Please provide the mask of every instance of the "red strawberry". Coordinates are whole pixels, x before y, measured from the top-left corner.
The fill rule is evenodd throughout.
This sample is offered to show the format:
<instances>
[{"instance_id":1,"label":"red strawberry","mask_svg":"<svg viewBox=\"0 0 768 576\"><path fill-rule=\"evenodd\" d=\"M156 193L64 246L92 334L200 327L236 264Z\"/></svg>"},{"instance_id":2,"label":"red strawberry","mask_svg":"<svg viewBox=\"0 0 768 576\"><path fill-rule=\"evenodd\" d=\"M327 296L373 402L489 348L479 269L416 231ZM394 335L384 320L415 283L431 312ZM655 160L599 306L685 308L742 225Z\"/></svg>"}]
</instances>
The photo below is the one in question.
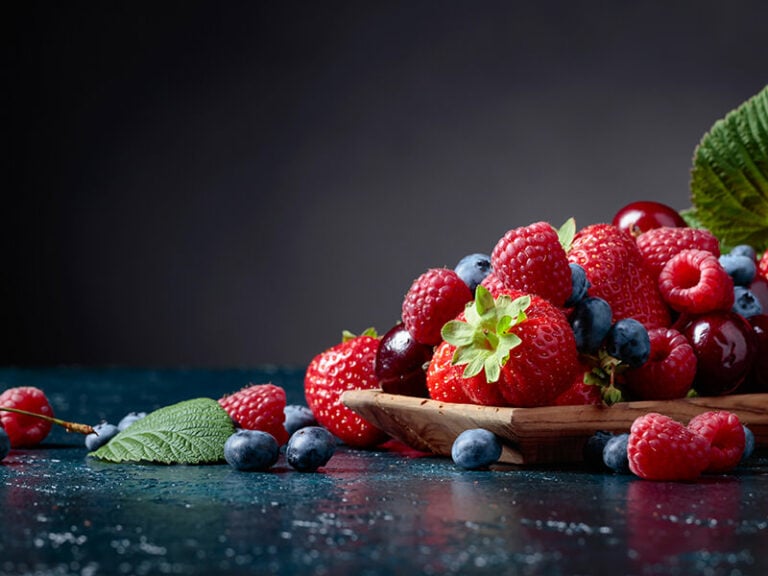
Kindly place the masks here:
<instances>
[{"instance_id":1,"label":"red strawberry","mask_svg":"<svg viewBox=\"0 0 768 576\"><path fill-rule=\"evenodd\" d=\"M733 281L716 256L706 250L683 250L668 261L659 275L658 284L663 299L676 311L697 315L710 312L730 310L734 302L734 292Z\"/></svg>"},{"instance_id":2,"label":"red strawberry","mask_svg":"<svg viewBox=\"0 0 768 576\"><path fill-rule=\"evenodd\" d=\"M559 406L578 405L603 405L603 400L600 386L585 383L585 373L590 372L591 368L584 366L580 366L577 370L570 387L555 398L554 404Z\"/></svg>"},{"instance_id":3,"label":"red strawberry","mask_svg":"<svg viewBox=\"0 0 768 576\"><path fill-rule=\"evenodd\" d=\"M658 328L648 331L651 349L648 361L641 367L626 371L623 375L626 388L634 396L641 400L665 400L685 397L692 385L696 372L697 359L692 347L686 338L677 330L670 328Z\"/></svg>"},{"instance_id":4,"label":"red strawberry","mask_svg":"<svg viewBox=\"0 0 768 576\"><path fill-rule=\"evenodd\" d=\"M653 277L657 279L665 264L674 256L683 250L690 249L707 250L719 258L720 254L719 240L708 230L683 227L663 227L650 230L637 237L636 242L648 270Z\"/></svg>"},{"instance_id":5,"label":"red strawberry","mask_svg":"<svg viewBox=\"0 0 768 576\"><path fill-rule=\"evenodd\" d=\"M244 429L257 430L269 433L276 439L279 445L285 444L288 440L289 436L284 426L286 399L286 395L283 388L270 384L253 384L235 393L222 397L218 401L236 425Z\"/></svg>"},{"instance_id":6,"label":"red strawberry","mask_svg":"<svg viewBox=\"0 0 768 576\"><path fill-rule=\"evenodd\" d=\"M474 305L465 310L465 320L457 319L445 325L444 338L457 347L456 364L466 365L462 374L466 378L481 376L491 386L496 382L506 405L525 407L551 405L559 395L568 388L578 367L578 355L572 330L562 310L540 297L533 295L513 299L505 293L495 300L484 287L478 286ZM499 394L487 391L487 395L496 404L499 400ZM486 384L475 380L474 385ZM471 390L465 385L465 393Z\"/></svg>"},{"instance_id":7,"label":"red strawberry","mask_svg":"<svg viewBox=\"0 0 768 576\"><path fill-rule=\"evenodd\" d=\"M461 370L451 362L456 348L444 340L438 345L430 362L427 372L427 387L431 398L438 401L456 403L470 403L471 401L465 393L462 387Z\"/></svg>"},{"instance_id":8,"label":"red strawberry","mask_svg":"<svg viewBox=\"0 0 768 576\"><path fill-rule=\"evenodd\" d=\"M4 427L13 448L36 446L46 438L52 427L52 423L37 418L4 411L0 411L0 426ZM29 386L6 389L0 396L0 407L14 408L50 417L54 416L52 408L43 391L38 388Z\"/></svg>"},{"instance_id":9,"label":"red strawberry","mask_svg":"<svg viewBox=\"0 0 768 576\"><path fill-rule=\"evenodd\" d=\"M380 339L367 332L359 336L346 335L344 341L315 356L307 368L304 381L305 397L308 405L319 423L345 443L351 446L366 448L375 446L387 440L386 434L365 420L343 404L341 395L348 390L378 388L379 384L375 374L375 361Z\"/></svg>"},{"instance_id":10,"label":"red strawberry","mask_svg":"<svg viewBox=\"0 0 768 576\"><path fill-rule=\"evenodd\" d=\"M760 258L758 262L758 272L764 279L768 280L768 250L766 250Z\"/></svg>"},{"instance_id":11,"label":"red strawberry","mask_svg":"<svg viewBox=\"0 0 768 576\"><path fill-rule=\"evenodd\" d=\"M614 321L625 318L633 318L644 324L647 329L670 325L669 311L662 299L655 281L646 269L634 238L628 233L610 224L593 224L582 229L575 235L568 257L569 261L583 266L590 284L589 295L599 297L607 301L611 306Z\"/></svg>"},{"instance_id":12,"label":"red strawberry","mask_svg":"<svg viewBox=\"0 0 768 576\"><path fill-rule=\"evenodd\" d=\"M737 466L743 454L745 445L745 435L743 425L735 414L725 411L708 411L695 416L688 424L688 429L704 437L710 443L710 456L708 465L704 472L721 473L728 472Z\"/></svg>"},{"instance_id":13,"label":"red strawberry","mask_svg":"<svg viewBox=\"0 0 768 576\"><path fill-rule=\"evenodd\" d=\"M547 222L538 222L527 226L509 230L497 243L492 252L491 259L493 272L506 287L537 295L550 301L557 306L563 306L571 294L572 286L572 278L566 254L556 230Z\"/></svg>"},{"instance_id":14,"label":"red strawberry","mask_svg":"<svg viewBox=\"0 0 768 576\"><path fill-rule=\"evenodd\" d=\"M439 344L442 339L440 332L444 324L457 316L468 302L472 300L472 293L466 284L455 271L444 268L435 268L427 271L417 278L412 284L402 303L402 318L404 325L416 341L423 344L433 346Z\"/></svg>"},{"instance_id":15,"label":"red strawberry","mask_svg":"<svg viewBox=\"0 0 768 576\"><path fill-rule=\"evenodd\" d=\"M650 480L694 480L709 466L710 456L710 444L708 440L669 417L656 413L649 413L637 418L632 424L627 448L630 470L639 477Z\"/></svg>"}]
</instances>

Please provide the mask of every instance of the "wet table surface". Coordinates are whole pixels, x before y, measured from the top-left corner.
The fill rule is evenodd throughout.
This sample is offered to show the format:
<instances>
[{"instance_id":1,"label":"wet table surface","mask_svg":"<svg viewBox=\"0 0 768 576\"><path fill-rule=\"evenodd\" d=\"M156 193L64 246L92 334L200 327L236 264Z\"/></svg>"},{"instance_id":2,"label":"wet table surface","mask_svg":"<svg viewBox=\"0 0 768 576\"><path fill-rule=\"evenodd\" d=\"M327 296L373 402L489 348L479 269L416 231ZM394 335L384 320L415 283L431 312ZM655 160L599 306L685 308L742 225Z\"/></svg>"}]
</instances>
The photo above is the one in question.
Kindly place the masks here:
<instances>
[{"instance_id":1,"label":"wet table surface","mask_svg":"<svg viewBox=\"0 0 768 576\"><path fill-rule=\"evenodd\" d=\"M282 458L270 473L242 473L222 465L177 466L100 463L87 456L81 437L56 429L39 449L15 450L0 464L0 519L0 574L112 574L300 574L304 575L453 574L695 574L768 575L768 460L763 452L733 474L687 483L646 482L630 476L596 473L582 467L461 471L444 458L420 457L406 450L362 451L341 447L327 466L316 473L297 473ZM46 390L58 417L91 423L104 419L115 422L129 411L146 411L201 395L215 398L250 383L272 382L286 388L289 403L303 403L301 369L270 367L258 370L140 370L71 368L38 370L0 369L0 388L31 384Z\"/></svg>"}]
</instances>

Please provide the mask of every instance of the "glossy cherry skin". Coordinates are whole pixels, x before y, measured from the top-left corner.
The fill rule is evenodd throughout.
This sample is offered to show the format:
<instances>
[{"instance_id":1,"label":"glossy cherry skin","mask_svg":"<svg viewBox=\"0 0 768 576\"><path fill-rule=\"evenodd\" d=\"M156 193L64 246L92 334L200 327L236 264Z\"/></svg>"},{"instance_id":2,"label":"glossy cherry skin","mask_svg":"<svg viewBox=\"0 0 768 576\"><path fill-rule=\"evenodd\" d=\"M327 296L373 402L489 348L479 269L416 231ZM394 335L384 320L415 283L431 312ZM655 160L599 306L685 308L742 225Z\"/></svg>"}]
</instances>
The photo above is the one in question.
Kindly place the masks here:
<instances>
[{"instance_id":1,"label":"glossy cherry skin","mask_svg":"<svg viewBox=\"0 0 768 576\"><path fill-rule=\"evenodd\" d=\"M394 326L382 337L377 353L375 364L375 374L383 391L389 393L420 397L428 397L429 393L426 385L426 366L429 362L433 353L433 347L416 342L401 322Z\"/></svg>"},{"instance_id":2,"label":"glossy cherry skin","mask_svg":"<svg viewBox=\"0 0 768 576\"><path fill-rule=\"evenodd\" d=\"M751 283L748 288L755 296L762 306L763 314L768 314L768 280L767 280L761 276L757 275Z\"/></svg>"},{"instance_id":3,"label":"glossy cherry skin","mask_svg":"<svg viewBox=\"0 0 768 576\"><path fill-rule=\"evenodd\" d=\"M757 343L757 352L751 372L744 384L740 387L739 392L752 393L768 393L768 313L749 317L749 322L755 334Z\"/></svg>"},{"instance_id":4,"label":"glossy cherry skin","mask_svg":"<svg viewBox=\"0 0 768 576\"><path fill-rule=\"evenodd\" d=\"M651 229L662 227L687 227L686 223L677 211L671 207L662 203L653 201L638 201L629 204L620 209L613 218L612 224L636 236Z\"/></svg>"},{"instance_id":5,"label":"glossy cherry skin","mask_svg":"<svg viewBox=\"0 0 768 576\"><path fill-rule=\"evenodd\" d=\"M757 353L757 338L749 322L739 315L730 311L706 314L695 318L685 327L683 332L691 344L697 359L697 369L693 387L701 396L717 396L732 393L742 384L752 369Z\"/></svg>"}]
</instances>

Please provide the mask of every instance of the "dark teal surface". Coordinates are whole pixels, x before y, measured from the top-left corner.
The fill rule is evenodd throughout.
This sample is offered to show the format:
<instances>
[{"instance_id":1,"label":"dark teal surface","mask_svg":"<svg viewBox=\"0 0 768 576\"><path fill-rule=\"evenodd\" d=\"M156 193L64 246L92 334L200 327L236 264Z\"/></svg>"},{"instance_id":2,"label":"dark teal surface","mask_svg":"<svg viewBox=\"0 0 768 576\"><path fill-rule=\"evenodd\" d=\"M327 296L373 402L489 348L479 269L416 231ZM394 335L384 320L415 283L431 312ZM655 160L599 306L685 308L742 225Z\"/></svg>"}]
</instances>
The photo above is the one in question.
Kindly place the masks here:
<instances>
[{"instance_id":1,"label":"dark teal surface","mask_svg":"<svg viewBox=\"0 0 768 576\"><path fill-rule=\"evenodd\" d=\"M448 459L416 456L408 451L359 451L341 448L325 469L311 475L292 471L283 460L269 473L238 473L226 465L180 466L105 464L88 458L81 437L57 429L38 450L15 450L0 464L1 574L111 575L130 574L297 574L306 575L483 574L557 575L586 574L694 574L763 575L768 573L768 461L763 455L730 476L708 477L694 483L658 483L575 468L470 472L458 470ZM216 397L252 382L271 382L286 387L290 402L302 402L301 369L229 370L97 370L72 368L51 370L0 370L0 388L33 384L46 390L60 418L96 423L102 418L115 421L131 410L148 410L196 396Z\"/></svg>"}]
</instances>

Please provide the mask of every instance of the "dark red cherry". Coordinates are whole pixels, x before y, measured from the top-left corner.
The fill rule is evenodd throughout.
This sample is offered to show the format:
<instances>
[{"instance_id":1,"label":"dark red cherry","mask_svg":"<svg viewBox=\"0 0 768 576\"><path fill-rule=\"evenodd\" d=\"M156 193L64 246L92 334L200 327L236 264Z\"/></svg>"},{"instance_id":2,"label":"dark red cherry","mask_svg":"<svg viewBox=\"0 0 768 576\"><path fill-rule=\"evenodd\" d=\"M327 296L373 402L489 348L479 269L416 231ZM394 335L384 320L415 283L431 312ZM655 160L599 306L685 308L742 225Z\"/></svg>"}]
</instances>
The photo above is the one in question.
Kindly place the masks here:
<instances>
[{"instance_id":1,"label":"dark red cherry","mask_svg":"<svg viewBox=\"0 0 768 576\"><path fill-rule=\"evenodd\" d=\"M757 274L749 286L749 290L753 293L762 306L762 310L764 314L768 314L768 280Z\"/></svg>"},{"instance_id":2,"label":"dark red cherry","mask_svg":"<svg viewBox=\"0 0 768 576\"><path fill-rule=\"evenodd\" d=\"M683 332L691 344L697 359L697 369L693 387L701 396L716 396L734 392L750 373L757 354L757 338L749 322L738 314L729 311L705 314L695 318L685 327Z\"/></svg>"},{"instance_id":3,"label":"dark red cherry","mask_svg":"<svg viewBox=\"0 0 768 576\"><path fill-rule=\"evenodd\" d=\"M677 211L669 206L659 202L651 201L637 201L627 205L618 211L612 220L612 224L636 236L651 229L662 227L687 227L686 223Z\"/></svg>"},{"instance_id":4,"label":"dark red cherry","mask_svg":"<svg viewBox=\"0 0 768 576\"><path fill-rule=\"evenodd\" d=\"M402 323L398 323L387 332L382 338L378 348L375 365L375 374L383 391L388 393L422 397L429 397L426 383L426 366L429 362L433 353L433 347L416 342Z\"/></svg>"},{"instance_id":5,"label":"dark red cherry","mask_svg":"<svg viewBox=\"0 0 768 576\"><path fill-rule=\"evenodd\" d=\"M739 392L752 393L768 393L768 314L751 316L748 320L755 334L757 343L757 351L751 372L744 384L740 387Z\"/></svg>"}]
</instances>

